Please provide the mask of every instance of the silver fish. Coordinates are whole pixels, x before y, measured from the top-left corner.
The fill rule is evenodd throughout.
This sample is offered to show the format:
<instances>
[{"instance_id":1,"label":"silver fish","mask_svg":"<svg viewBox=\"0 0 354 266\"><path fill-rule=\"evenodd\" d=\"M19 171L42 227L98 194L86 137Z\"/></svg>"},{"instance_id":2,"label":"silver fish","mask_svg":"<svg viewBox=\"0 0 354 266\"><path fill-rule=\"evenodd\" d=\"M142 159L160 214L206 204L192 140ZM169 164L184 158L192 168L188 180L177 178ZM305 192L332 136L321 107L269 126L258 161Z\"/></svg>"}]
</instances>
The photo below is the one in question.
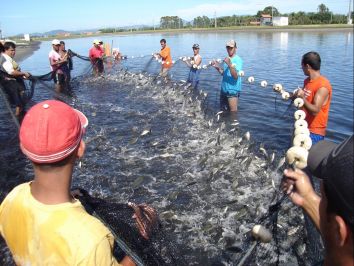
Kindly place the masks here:
<instances>
[{"instance_id":1,"label":"silver fish","mask_svg":"<svg viewBox=\"0 0 354 266\"><path fill-rule=\"evenodd\" d=\"M216 117L217 116L223 113L223 111L220 111L216 113Z\"/></svg>"},{"instance_id":2,"label":"silver fish","mask_svg":"<svg viewBox=\"0 0 354 266\"><path fill-rule=\"evenodd\" d=\"M248 141L249 141L251 136L250 137L250 132L248 131L244 134L244 138Z\"/></svg>"},{"instance_id":3,"label":"silver fish","mask_svg":"<svg viewBox=\"0 0 354 266\"><path fill-rule=\"evenodd\" d=\"M148 129L144 129L140 135L140 136L144 136L149 134L150 132L151 134L151 129L150 128Z\"/></svg>"},{"instance_id":4,"label":"silver fish","mask_svg":"<svg viewBox=\"0 0 354 266\"><path fill-rule=\"evenodd\" d=\"M286 159L284 158L286 157L282 157L279 161L278 165L275 171L279 170L284 164Z\"/></svg>"},{"instance_id":5,"label":"silver fish","mask_svg":"<svg viewBox=\"0 0 354 266\"><path fill-rule=\"evenodd\" d=\"M264 150L266 149L262 147L261 146L259 150L264 154L264 156L268 158L268 154L266 150Z\"/></svg>"}]
</instances>

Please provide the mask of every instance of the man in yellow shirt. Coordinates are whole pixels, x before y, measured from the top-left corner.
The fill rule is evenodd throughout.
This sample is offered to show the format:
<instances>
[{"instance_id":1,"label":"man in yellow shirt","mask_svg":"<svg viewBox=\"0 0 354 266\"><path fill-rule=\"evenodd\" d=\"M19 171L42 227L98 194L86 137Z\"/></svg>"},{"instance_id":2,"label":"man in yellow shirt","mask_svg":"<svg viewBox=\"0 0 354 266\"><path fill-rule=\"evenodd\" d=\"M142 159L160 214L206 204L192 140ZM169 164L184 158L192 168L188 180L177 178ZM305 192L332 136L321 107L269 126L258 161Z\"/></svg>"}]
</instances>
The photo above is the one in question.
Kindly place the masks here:
<instances>
[{"instance_id":1,"label":"man in yellow shirt","mask_svg":"<svg viewBox=\"0 0 354 266\"><path fill-rule=\"evenodd\" d=\"M77 159L83 156L85 148L85 144L82 139L88 121L84 114L59 101L49 100L37 104L28 111L22 123L19 134L21 151L32 161L35 176L33 181L19 185L9 193L0 206L0 232L9 247L16 265L119 265L112 253L114 238L111 232L97 219L87 213L79 201L71 196L70 189L74 165ZM131 258L127 256L121 261L121 265L135 265Z\"/></svg>"}]
</instances>

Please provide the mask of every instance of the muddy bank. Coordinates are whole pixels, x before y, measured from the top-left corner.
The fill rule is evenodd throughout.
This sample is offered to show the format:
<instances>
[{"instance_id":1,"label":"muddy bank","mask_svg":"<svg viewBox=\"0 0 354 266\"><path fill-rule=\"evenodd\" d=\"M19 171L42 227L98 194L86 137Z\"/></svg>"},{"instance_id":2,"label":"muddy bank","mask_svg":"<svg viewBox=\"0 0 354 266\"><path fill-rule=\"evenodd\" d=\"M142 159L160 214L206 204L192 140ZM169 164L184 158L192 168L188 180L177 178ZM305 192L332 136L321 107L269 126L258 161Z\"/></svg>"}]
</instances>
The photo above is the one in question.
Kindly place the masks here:
<instances>
[{"instance_id":1,"label":"muddy bank","mask_svg":"<svg viewBox=\"0 0 354 266\"><path fill-rule=\"evenodd\" d=\"M15 60L18 62L20 62L31 56L35 51L39 49L41 41L33 41L32 42L26 43L18 43L16 46L16 51Z\"/></svg>"}]
</instances>

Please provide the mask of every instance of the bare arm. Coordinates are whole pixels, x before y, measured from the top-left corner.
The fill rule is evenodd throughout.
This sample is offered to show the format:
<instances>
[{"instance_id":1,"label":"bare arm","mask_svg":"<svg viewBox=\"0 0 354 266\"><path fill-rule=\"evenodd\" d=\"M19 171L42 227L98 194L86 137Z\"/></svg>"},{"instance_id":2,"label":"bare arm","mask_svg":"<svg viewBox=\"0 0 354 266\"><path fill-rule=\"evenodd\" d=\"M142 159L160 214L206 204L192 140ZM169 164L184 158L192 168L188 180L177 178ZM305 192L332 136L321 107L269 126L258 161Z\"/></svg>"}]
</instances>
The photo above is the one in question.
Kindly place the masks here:
<instances>
[{"instance_id":1,"label":"bare arm","mask_svg":"<svg viewBox=\"0 0 354 266\"><path fill-rule=\"evenodd\" d=\"M224 61L228 66L230 70L230 72L233 78L236 79L238 78L238 75L235 67L231 65L233 64L232 63L229 57L226 57L224 60Z\"/></svg>"},{"instance_id":2,"label":"bare arm","mask_svg":"<svg viewBox=\"0 0 354 266\"><path fill-rule=\"evenodd\" d=\"M124 266L134 266L136 265L134 261L128 256L125 256L122 260L121 262L120 260L120 264Z\"/></svg>"},{"instance_id":3,"label":"bare arm","mask_svg":"<svg viewBox=\"0 0 354 266\"><path fill-rule=\"evenodd\" d=\"M218 62L214 60L213 60L211 65L212 65L222 76L224 71L223 68L221 68Z\"/></svg>"},{"instance_id":4,"label":"bare arm","mask_svg":"<svg viewBox=\"0 0 354 266\"><path fill-rule=\"evenodd\" d=\"M308 215L309 215L311 219L315 224L318 230L320 230L320 218L319 209L321 198L317 195L312 186L307 175L302 171L298 169L294 171L289 169L284 171L284 178L282 182L282 190L288 194L293 203L303 208Z\"/></svg>"},{"instance_id":5,"label":"bare arm","mask_svg":"<svg viewBox=\"0 0 354 266\"><path fill-rule=\"evenodd\" d=\"M25 77L27 78L31 75L27 72L25 72L18 70L14 69L13 64L9 62L8 61L3 63L3 67L8 74L14 77Z\"/></svg>"},{"instance_id":6,"label":"bare arm","mask_svg":"<svg viewBox=\"0 0 354 266\"><path fill-rule=\"evenodd\" d=\"M201 64L202 60L201 56L197 56L197 57L194 61L197 66L199 66Z\"/></svg>"},{"instance_id":7,"label":"bare arm","mask_svg":"<svg viewBox=\"0 0 354 266\"><path fill-rule=\"evenodd\" d=\"M310 102L306 100L305 94L303 90L299 90L297 95L300 97L302 97L304 100L304 105L307 110L313 115L317 115L320 111L323 105L327 102L329 95L329 90L325 87L321 87L316 93L312 104Z\"/></svg>"},{"instance_id":8,"label":"bare arm","mask_svg":"<svg viewBox=\"0 0 354 266\"><path fill-rule=\"evenodd\" d=\"M26 77L26 78L30 77L31 74L27 72L17 71L19 70L14 70L11 74L12 76L17 77Z\"/></svg>"}]
</instances>

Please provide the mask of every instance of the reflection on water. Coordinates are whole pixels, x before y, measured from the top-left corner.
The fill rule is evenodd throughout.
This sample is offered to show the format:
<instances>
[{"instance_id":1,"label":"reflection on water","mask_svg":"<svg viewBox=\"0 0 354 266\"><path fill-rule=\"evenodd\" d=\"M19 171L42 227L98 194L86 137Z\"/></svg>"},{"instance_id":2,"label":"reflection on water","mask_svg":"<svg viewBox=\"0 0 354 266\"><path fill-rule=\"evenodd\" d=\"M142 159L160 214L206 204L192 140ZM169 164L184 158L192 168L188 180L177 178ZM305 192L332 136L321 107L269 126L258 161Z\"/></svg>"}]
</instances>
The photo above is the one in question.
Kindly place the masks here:
<instances>
[{"instance_id":1,"label":"reflection on water","mask_svg":"<svg viewBox=\"0 0 354 266\"><path fill-rule=\"evenodd\" d=\"M288 46L288 32L281 32L280 35L280 48L284 50L287 50Z\"/></svg>"}]
</instances>

